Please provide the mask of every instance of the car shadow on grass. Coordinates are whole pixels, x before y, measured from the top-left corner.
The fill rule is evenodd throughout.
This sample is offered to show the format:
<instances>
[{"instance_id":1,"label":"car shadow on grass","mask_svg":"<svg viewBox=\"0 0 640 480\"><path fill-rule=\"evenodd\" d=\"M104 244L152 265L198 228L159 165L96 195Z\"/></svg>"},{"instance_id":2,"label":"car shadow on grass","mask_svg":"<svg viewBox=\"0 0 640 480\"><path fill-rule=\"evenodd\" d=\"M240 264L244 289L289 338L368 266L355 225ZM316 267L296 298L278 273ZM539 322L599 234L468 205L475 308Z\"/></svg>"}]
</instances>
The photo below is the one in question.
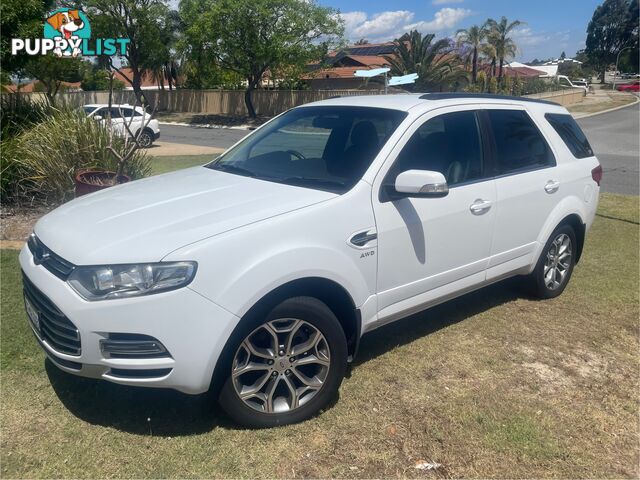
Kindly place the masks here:
<instances>
[{"instance_id":1,"label":"car shadow on grass","mask_svg":"<svg viewBox=\"0 0 640 480\"><path fill-rule=\"evenodd\" d=\"M45 362L45 369L55 393L67 409L75 416L89 423L113 428L135 434L159 436L179 436L205 433L218 426L226 427L233 426L219 410L211 393L196 395L189 395L170 389L144 388L119 385L110 382L80 377L61 371L48 358Z\"/></svg>"},{"instance_id":2,"label":"car shadow on grass","mask_svg":"<svg viewBox=\"0 0 640 480\"><path fill-rule=\"evenodd\" d=\"M128 387L104 381L83 378L60 371L51 361L46 360L45 369L55 393L67 409L75 416L91 424L105 426L140 435L167 436L179 436L205 433L217 427L236 429L242 428L231 422L219 408L211 392L194 396L167 389ZM474 292L385 326L365 335L362 339L358 355L352 367L357 367L397 346L403 345L459 322L467 318L505 303L524 297L520 279L510 279ZM337 402L336 397L326 409L332 408Z\"/></svg>"},{"instance_id":3,"label":"car shadow on grass","mask_svg":"<svg viewBox=\"0 0 640 480\"><path fill-rule=\"evenodd\" d=\"M354 368L398 346L408 344L419 338L423 337L485 311L520 298L532 299L526 292L525 283L523 277L514 277L483 288L389 324L383 326L366 334L362 337L357 355L352 365Z\"/></svg>"}]
</instances>

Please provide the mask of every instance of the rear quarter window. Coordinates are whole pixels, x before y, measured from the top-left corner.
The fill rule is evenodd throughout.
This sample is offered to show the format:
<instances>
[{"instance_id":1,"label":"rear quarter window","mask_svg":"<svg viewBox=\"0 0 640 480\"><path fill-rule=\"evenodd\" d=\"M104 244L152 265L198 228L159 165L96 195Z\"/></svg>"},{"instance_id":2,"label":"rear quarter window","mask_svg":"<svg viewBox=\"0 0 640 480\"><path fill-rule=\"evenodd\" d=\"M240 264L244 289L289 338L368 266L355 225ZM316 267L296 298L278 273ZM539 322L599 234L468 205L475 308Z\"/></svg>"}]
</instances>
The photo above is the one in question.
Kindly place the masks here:
<instances>
[{"instance_id":1,"label":"rear quarter window","mask_svg":"<svg viewBox=\"0 0 640 480\"><path fill-rule=\"evenodd\" d=\"M548 113L544 116L564 142L567 147L577 159L591 157L594 155L593 151L586 137L579 126L569 114L558 114Z\"/></svg>"}]
</instances>

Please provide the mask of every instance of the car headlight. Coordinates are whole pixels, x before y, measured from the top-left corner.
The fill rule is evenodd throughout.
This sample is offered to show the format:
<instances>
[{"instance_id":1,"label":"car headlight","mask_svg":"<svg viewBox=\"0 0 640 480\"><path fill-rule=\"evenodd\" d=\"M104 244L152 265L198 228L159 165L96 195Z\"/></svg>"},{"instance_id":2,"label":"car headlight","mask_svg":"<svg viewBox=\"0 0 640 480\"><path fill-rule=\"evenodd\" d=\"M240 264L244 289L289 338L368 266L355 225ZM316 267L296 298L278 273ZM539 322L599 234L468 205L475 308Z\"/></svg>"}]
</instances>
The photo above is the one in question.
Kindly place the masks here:
<instances>
[{"instance_id":1,"label":"car headlight","mask_svg":"<svg viewBox=\"0 0 640 480\"><path fill-rule=\"evenodd\" d=\"M162 262L158 263L112 265L102 266L79 266L74 269L67 281L80 296L89 301L120 298L127 298L164 292L177 289L188 285L194 277L197 267L196 262Z\"/></svg>"}]
</instances>

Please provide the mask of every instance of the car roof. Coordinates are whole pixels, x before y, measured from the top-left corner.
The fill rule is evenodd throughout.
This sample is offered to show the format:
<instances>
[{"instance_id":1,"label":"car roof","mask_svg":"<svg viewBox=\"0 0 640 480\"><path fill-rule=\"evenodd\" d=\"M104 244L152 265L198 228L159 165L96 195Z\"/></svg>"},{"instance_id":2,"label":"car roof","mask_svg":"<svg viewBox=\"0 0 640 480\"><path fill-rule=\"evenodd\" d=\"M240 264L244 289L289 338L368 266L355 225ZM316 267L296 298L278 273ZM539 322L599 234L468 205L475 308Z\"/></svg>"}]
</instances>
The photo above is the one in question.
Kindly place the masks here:
<instances>
[{"instance_id":1,"label":"car roof","mask_svg":"<svg viewBox=\"0 0 640 480\"><path fill-rule=\"evenodd\" d=\"M84 107L95 108L107 107L110 105L106 104L86 104L82 106ZM111 107L117 107L115 108L122 107L133 108L133 105L129 104L112 104ZM141 107L137 107L135 108L139 108Z\"/></svg>"},{"instance_id":2,"label":"car roof","mask_svg":"<svg viewBox=\"0 0 640 480\"><path fill-rule=\"evenodd\" d=\"M492 104L505 104L526 105L535 104L542 106L562 108L559 104L545 100L523 97L457 92L448 93L406 94L370 95L335 97L303 105L302 107L313 106L361 106L392 109L404 111L408 111L416 107L421 107L428 110L448 105L475 104L479 103Z\"/></svg>"}]
</instances>

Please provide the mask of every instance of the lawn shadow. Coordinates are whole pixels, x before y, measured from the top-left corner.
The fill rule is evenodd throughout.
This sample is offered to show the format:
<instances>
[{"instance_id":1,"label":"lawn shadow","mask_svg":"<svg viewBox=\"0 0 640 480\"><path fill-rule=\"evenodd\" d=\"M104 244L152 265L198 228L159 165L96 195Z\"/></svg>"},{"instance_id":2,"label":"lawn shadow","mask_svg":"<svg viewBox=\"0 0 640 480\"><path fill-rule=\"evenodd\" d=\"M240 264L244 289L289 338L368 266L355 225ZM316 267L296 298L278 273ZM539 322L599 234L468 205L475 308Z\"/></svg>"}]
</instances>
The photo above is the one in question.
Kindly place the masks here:
<instances>
[{"instance_id":1,"label":"lawn shadow","mask_svg":"<svg viewBox=\"0 0 640 480\"><path fill-rule=\"evenodd\" d=\"M110 382L80 377L61 371L48 358L45 362L45 369L55 393L67 409L75 416L89 423L113 428L135 434L161 436L181 436L208 432L217 426L232 427L224 414L220 412L211 394L189 395L170 389L144 388L119 385Z\"/></svg>"},{"instance_id":2,"label":"lawn shadow","mask_svg":"<svg viewBox=\"0 0 640 480\"><path fill-rule=\"evenodd\" d=\"M89 423L113 428L135 434L161 436L180 436L205 433L217 427L236 429L242 428L232 423L220 410L211 392L194 396L167 389L144 388L123 386L105 381L77 377L59 370L50 360L46 360L45 369L54 390L59 399L72 414ZM406 344L479 313L513 300L523 297L519 279L510 279L474 292L385 326L365 335L362 339L359 352L352 366L356 368L371 359L383 354L397 346ZM326 409L332 408L337 402L336 397Z\"/></svg>"},{"instance_id":3,"label":"lawn shadow","mask_svg":"<svg viewBox=\"0 0 640 480\"><path fill-rule=\"evenodd\" d=\"M398 346L408 344L420 338L464 320L472 316L508 302L523 298L532 298L524 293L523 279L519 277L514 277L483 288L384 326L364 335L361 340L359 350L352 367L354 368Z\"/></svg>"}]
</instances>

